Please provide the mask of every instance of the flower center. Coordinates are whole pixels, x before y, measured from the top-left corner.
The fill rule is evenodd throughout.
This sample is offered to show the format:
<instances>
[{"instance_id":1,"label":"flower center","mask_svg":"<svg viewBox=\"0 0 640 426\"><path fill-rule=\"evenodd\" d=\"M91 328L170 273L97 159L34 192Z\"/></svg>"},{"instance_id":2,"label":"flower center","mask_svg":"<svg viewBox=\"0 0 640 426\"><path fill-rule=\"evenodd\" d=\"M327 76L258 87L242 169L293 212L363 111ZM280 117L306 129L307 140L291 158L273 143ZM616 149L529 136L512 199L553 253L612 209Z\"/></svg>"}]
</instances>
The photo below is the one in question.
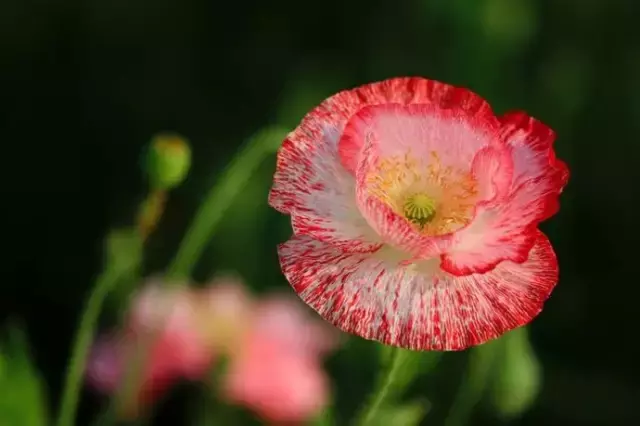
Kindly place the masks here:
<instances>
[{"instance_id":1,"label":"flower center","mask_svg":"<svg viewBox=\"0 0 640 426\"><path fill-rule=\"evenodd\" d=\"M408 220L416 224L421 228L422 228L436 216L436 202L434 199L423 193L415 193L415 194L408 196L405 201L403 207L403 213Z\"/></svg>"},{"instance_id":2,"label":"flower center","mask_svg":"<svg viewBox=\"0 0 640 426\"><path fill-rule=\"evenodd\" d=\"M421 233L428 235L439 235L457 230L469 222L477 199L476 182L466 167L443 163L437 152L431 152L425 157L417 157L408 152L404 155L386 157L380 161L375 169L371 170L367 180L368 191L416 226Z\"/></svg>"}]
</instances>

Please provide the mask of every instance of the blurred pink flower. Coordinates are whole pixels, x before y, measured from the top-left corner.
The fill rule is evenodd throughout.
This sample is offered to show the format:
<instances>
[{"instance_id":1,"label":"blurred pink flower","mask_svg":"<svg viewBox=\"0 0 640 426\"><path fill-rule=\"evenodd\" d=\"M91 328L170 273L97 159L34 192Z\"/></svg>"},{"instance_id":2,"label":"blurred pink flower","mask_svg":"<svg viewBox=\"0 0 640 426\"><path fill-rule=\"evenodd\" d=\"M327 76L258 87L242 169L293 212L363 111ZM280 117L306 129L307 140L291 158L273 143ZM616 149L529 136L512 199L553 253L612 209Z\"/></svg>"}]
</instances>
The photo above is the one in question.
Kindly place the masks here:
<instances>
[{"instance_id":1,"label":"blurred pink flower","mask_svg":"<svg viewBox=\"0 0 640 426\"><path fill-rule=\"evenodd\" d=\"M161 370L173 371L177 374L187 378L198 378L206 369L212 360L213 346L203 335L200 325L200 313L197 305L198 295L188 288L163 288L153 285L145 288L135 301L131 315L130 328L134 334L139 334L143 338L157 332L156 350L160 353L157 359L152 358L157 364L151 363L156 369Z\"/></svg>"},{"instance_id":2,"label":"blurred pink flower","mask_svg":"<svg viewBox=\"0 0 640 426\"><path fill-rule=\"evenodd\" d=\"M98 390L106 394L111 394L117 390L126 371L126 361L131 360L136 353L136 349L140 343L136 337L129 333L120 333L123 335L115 334L101 338L94 346L87 368L88 382ZM169 349L164 342L160 341L149 353L149 358L141 375L141 382L134 398L119 408L119 416L125 418L134 418L138 416L141 410L159 398L180 375L171 365L170 361L166 359L166 354Z\"/></svg>"},{"instance_id":3,"label":"blurred pink flower","mask_svg":"<svg viewBox=\"0 0 640 426\"><path fill-rule=\"evenodd\" d=\"M87 369L88 380L98 391L112 394L121 384L127 365L140 350L147 350L148 356L141 375L142 382L133 401L129 401L121 415L128 418L136 417L143 408L151 404L177 380L183 378L193 380L203 379L212 367L215 357L224 356L228 361L226 374L221 377L222 395L229 402L243 405L266 420L279 423L304 421L319 413L328 402L329 392L328 379L321 365L321 358L337 346L337 329L312 317L313 313L298 300L281 296L271 296L261 300L253 300L239 279L227 277L216 279L204 290L185 287L162 287L155 283L148 284L135 296L123 329L97 340L94 345Z\"/></svg>"},{"instance_id":4,"label":"blurred pink flower","mask_svg":"<svg viewBox=\"0 0 640 426\"><path fill-rule=\"evenodd\" d=\"M320 356L334 348L337 342L337 336L323 323L314 320L305 312L302 304L283 297L271 297L258 304L255 309L251 324L236 352L231 353L223 391L225 398L231 402L244 405L266 420L274 422L301 422L318 414L328 402L329 392L328 379L321 366Z\"/></svg>"},{"instance_id":5,"label":"blurred pink flower","mask_svg":"<svg viewBox=\"0 0 640 426\"><path fill-rule=\"evenodd\" d=\"M254 303L240 279L233 277L221 277L212 281L210 285L199 291L198 303L200 307L198 311L198 324L200 331L208 341L212 342L219 351L230 352L237 344L250 323L254 307Z\"/></svg>"},{"instance_id":6,"label":"blurred pink flower","mask_svg":"<svg viewBox=\"0 0 640 426\"><path fill-rule=\"evenodd\" d=\"M288 352L278 345L276 341L264 336L253 336L230 363L226 378L224 393L228 401L244 405L266 420L277 422L293 422L308 419L318 414L327 403L329 393L327 377L316 360L310 357Z\"/></svg>"},{"instance_id":7,"label":"blurred pink flower","mask_svg":"<svg viewBox=\"0 0 640 426\"><path fill-rule=\"evenodd\" d=\"M204 340L197 327L193 296L188 289L163 289L153 284L144 288L135 298L124 329L99 339L95 343L87 365L87 377L90 384L102 393L114 393L122 383L122 378L126 372L127 362L133 362L136 354L143 350L147 350L147 357L143 365L145 370L140 373L140 386L133 401L128 401L121 415L128 417L136 417L140 409L156 400L172 383L181 378L196 380L207 372L213 359L213 347Z\"/></svg>"}]
</instances>

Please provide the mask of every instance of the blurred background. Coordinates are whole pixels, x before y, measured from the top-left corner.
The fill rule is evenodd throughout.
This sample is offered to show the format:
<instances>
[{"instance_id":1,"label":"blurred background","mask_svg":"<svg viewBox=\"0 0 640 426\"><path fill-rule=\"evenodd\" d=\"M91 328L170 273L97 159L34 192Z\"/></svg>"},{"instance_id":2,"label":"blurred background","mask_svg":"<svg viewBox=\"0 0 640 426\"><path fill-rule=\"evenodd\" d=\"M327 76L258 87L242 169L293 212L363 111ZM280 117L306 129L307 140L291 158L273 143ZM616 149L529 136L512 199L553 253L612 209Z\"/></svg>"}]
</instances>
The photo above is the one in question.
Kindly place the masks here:
<instances>
[{"instance_id":1,"label":"blurred background","mask_svg":"<svg viewBox=\"0 0 640 426\"><path fill-rule=\"evenodd\" d=\"M163 130L180 132L192 142L193 162L187 181L171 193L163 219L147 244L144 275L161 272L171 258L202 197L237 150L251 135L272 124L292 129L309 109L340 89L395 76L418 75L470 88L488 100L498 113L522 108L557 130L557 155L568 163L572 173L559 214L543 225L557 252L561 270L560 283L539 318L530 327L530 338L542 367L542 389L534 404L519 417L504 421L487 403L475 409L472 425L610 426L640 424L637 337L638 333L637 216L640 151L637 136L640 131L640 2L633 0L329 0L307 3L289 1L123 0L0 0L0 136L2 151L0 172L2 268L0 321L18 321L26 330L35 362L45 381L50 408L58 403L66 359L83 302L103 264L105 235L114 227L131 225L146 190L139 157L152 135ZM289 287L280 272L275 247L291 235L288 218L268 208L266 198L275 164L275 154L261 166L228 212L195 272L200 282L221 271L237 271L256 293ZM339 419L347 420L371 386L376 365L373 343L357 339L329 360ZM424 424L439 425L460 383L466 353L455 353L432 375L415 383L410 392L428 397L433 407ZM191 389L179 390L160 409L157 424L177 424ZM77 424L86 425L99 407L99 399L85 388ZM105 322L118 304L110 301Z\"/></svg>"}]
</instances>

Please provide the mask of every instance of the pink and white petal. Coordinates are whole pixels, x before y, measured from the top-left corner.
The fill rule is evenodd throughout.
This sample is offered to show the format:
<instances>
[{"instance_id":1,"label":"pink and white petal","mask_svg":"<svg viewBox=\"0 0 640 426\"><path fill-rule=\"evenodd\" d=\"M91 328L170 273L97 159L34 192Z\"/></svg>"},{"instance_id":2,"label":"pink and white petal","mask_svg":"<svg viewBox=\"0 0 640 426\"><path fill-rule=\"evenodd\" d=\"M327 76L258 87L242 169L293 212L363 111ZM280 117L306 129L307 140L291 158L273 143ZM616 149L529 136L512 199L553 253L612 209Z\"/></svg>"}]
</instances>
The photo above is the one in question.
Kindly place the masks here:
<instances>
[{"instance_id":1,"label":"pink and white petal","mask_svg":"<svg viewBox=\"0 0 640 426\"><path fill-rule=\"evenodd\" d=\"M477 206L475 216L470 225L455 233L449 249L442 256L441 267L448 272L459 276L487 272L494 268L502 262L508 260L518 263L526 260L529 252L535 242L538 222L532 219L543 215L547 207L543 200L530 200L523 196L527 193L521 191L511 195L505 202L496 204L490 203L481 203Z\"/></svg>"},{"instance_id":2,"label":"pink and white petal","mask_svg":"<svg viewBox=\"0 0 640 426\"><path fill-rule=\"evenodd\" d=\"M301 235L310 235L322 241L329 242L344 250L358 252L368 252L379 248L379 242L376 235L361 215L355 203L355 189L354 178L342 167L337 156L337 142L338 136L336 129L329 124L323 125L320 118L307 117L301 126L307 128L312 126L307 122L312 120L315 127L306 131L298 129L289 135L279 150L273 186L269 195L269 204L281 212L291 214L294 233Z\"/></svg>"},{"instance_id":3,"label":"pink and white petal","mask_svg":"<svg viewBox=\"0 0 640 426\"><path fill-rule=\"evenodd\" d=\"M436 261L416 263L409 266L402 266L388 254L353 254L343 253L326 244L304 237L296 237L279 247L279 254L283 272L299 296L325 319L344 331L386 344L417 350L461 350L493 339L512 329L530 322L539 312L557 282L558 272L556 258L546 237L538 231L534 246L525 262L519 264L505 261L488 273L456 277L439 269Z\"/></svg>"},{"instance_id":4,"label":"pink and white petal","mask_svg":"<svg viewBox=\"0 0 640 426\"><path fill-rule=\"evenodd\" d=\"M352 115L358 112L350 121L339 143L339 150L342 163L348 170L355 173L364 145L365 136L370 129L376 132L383 143L382 154L387 155L411 147L419 156L422 151L436 148L449 161L470 161L476 151L486 143L495 143L499 140L490 137L499 128L498 121L487 102L476 94L466 89L427 79L415 77L391 79L362 86L342 94L338 101L348 97L362 100L359 110L354 109Z\"/></svg>"},{"instance_id":5,"label":"pink and white petal","mask_svg":"<svg viewBox=\"0 0 640 426\"><path fill-rule=\"evenodd\" d=\"M539 223L556 213L559 207L558 197L568 180L568 170L565 164L556 158L552 145L554 138L553 131L538 121L529 117L522 113L511 113L503 118L503 131L502 136L511 152L513 163L513 176L507 198L481 203L477 206L474 219L470 225L455 234L452 246L442 258L442 268L455 275L462 275L489 271L504 260L523 262L536 239L536 229Z\"/></svg>"},{"instance_id":6,"label":"pink and white petal","mask_svg":"<svg viewBox=\"0 0 640 426\"><path fill-rule=\"evenodd\" d=\"M505 146L499 147L484 147L474 157L471 168L472 174L477 183L478 195L479 200L499 202L508 196L513 178L513 161L509 149Z\"/></svg>"},{"instance_id":7,"label":"pink and white petal","mask_svg":"<svg viewBox=\"0 0 640 426\"><path fill-rule=\"evenodd\" d=\"M396 249L409 255L413 255L417 259L424 259L437 256L446 251L451 246L451 235L449 234L438 236L427 236L420 233L415 226L410 223L402 216L393 211L390 207L375 197L363 192L358 195L360 209L371 225L381 237L383 241Z\"/></svg>"},{"instance_id":8,"label":"pink and white petal","mask_svg":"<svg viewBox=\"0 0 640 426\"><path fill-rule=\"evenodd\" d=\"M557 158L553 149L553 145L555 138L555 132L550 128L541 122L523 112L510 112L500 118L502 129L501 137L512 151L514 166L513 188L517 188L528 181L546 177L546 184L553 188L544 188L557 194L567 182L569 174L566 164Z\"/></svg>"},{"instance_id":9,"label":"pink and white petal","mask_svg":"<svg viewBox=\"0 0 640 426\"><path fill-rule=\"evenodd\" d=\"M356 145L359 150L359 160L364 149L365 140L370 139L376 144L381 158L394 157L403 157L408 154L420 161L425 161L421 166L425 168L435 152L443 167L451 167L468 171L477 152L485 146L501 145L497 136L499 127L498 118L484 110L478 115L469 115L468 111L456 108L442 109L438 104L422 104L402 105L393 103L367 106L355 114L348 123L339 142L340 147L346 146L352 151Z\"/></svg>"}]
</instances>

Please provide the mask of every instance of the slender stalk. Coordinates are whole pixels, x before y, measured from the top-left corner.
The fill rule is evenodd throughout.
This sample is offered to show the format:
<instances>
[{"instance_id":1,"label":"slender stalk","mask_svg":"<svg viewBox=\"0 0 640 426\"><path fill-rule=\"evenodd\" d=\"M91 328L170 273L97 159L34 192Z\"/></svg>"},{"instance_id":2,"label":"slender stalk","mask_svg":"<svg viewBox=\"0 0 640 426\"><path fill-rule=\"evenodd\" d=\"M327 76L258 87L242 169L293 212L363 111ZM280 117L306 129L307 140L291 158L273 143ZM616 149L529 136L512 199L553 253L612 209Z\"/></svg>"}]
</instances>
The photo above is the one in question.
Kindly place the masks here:
<instances>
[{"instance_id":1,"label":"slender stalk","mask_svg":"<svg viewBox=\"0 0 640 426\"><path fill-rule=\"evenodd\" d=\"M213 234L224 214L247 182L261 164L266 155L273 153L276 144L286 137L287 131L276 127L263 130L249 140L246 146L240 151L205 197L185 235L181 243L174 259L168 268L166 284L175 285L185 285L192 270ZM126 379L120 386L109 406L99 417L94 424L99 425L110 424L108 417L117 415L123 405L133 397L141 380L142 368L145 364L149 355L148 350L152 348L158 333L154 332L128 364L125 375ZM144 423L144 418L139 421Z\"/></svg>"},{"instance_id":2,"label":"slender stalk","mask_svg":"<svg viewBox=\"0 0 640 426\"><path fill-rule=\"evenodd\" d=\"M444 424L446 426L463 426L468 424L470 418L473 410L480 400L487 386L496 351L501 342L490 342L472 349L469 358L467 371L462 383L456 395L448 416Z\"/></svg>"},{"instance_id":3,"label":"slender stalk","mask_svg":"<svg viewBox=\"0 0 640 426\"><path fill-rule=\"evenodd\" d=\"M71 357L67 369L63 393L60 405L56 426L74 426L75 417L82 380L88 353L95 333L95 329L103 303L107 295L120 279L127 271L121 268L109 268L100 275L87 300L75 337Z\"/></svg>"},{"instance_id":4,"label":"slender stalk","mask_svg":"<svg viewBox=\"0 0 640 426\"><path fill-rule=\"evenodd\" d=\"M335 424L334 416L333 403L330 403L316 418L311 421L310 426L334 426Z\"/></svg>"},{"instance_id":5,"label":"slender stalk","mask_svg":"<svg viewBox=\"0 0 640 426\"><path fill-rule=\"evenodd\" d=\"M164 190L153 189L140 206L140 210L138 214L138 229L143 240L146 240L156 228L163 214L168 197L168 193Z\"/></svg>"},{"instance_id":6,"label":"slender stalk","mask_svg":"<svg viewBox=\"0 0 640 426\"><path fill-rule=\"evenodd\" d=\"M387 366L380 378L377 386L371 397L370 401L365 407L355 424L358 426L365 426L371 423L376 417L380 408L389 394L390 389L395 381L396 376L400 370L404 362L403 355L403 350L394 347L391 352Z\"/></svg>"},{"instance_id":7,"label":"slender stalk","mask_svg":"<svg viewBox=\"0 0 640 426\"><path fill-rule=\"evenodd\" d=\"M286 137L286 131L279 128L268 128L254 136L230 164L218 181L217 185L214 185L199 208L191 225L184 237L177 253L168 270L169 277L179 279L188 277L191 271L212 235L214 230L237 195L264 160L265 155L274 152L274 140L280 141Z\"/></svg>"}]
</instances>

